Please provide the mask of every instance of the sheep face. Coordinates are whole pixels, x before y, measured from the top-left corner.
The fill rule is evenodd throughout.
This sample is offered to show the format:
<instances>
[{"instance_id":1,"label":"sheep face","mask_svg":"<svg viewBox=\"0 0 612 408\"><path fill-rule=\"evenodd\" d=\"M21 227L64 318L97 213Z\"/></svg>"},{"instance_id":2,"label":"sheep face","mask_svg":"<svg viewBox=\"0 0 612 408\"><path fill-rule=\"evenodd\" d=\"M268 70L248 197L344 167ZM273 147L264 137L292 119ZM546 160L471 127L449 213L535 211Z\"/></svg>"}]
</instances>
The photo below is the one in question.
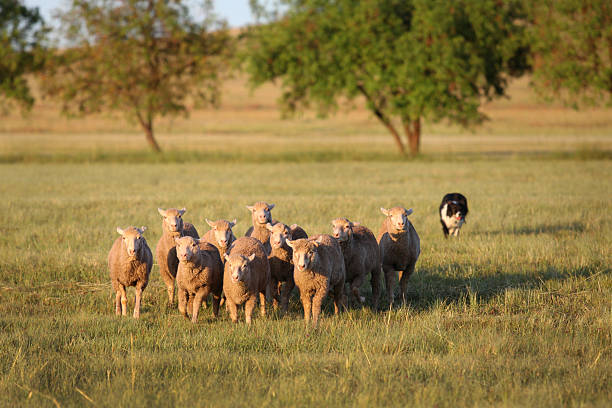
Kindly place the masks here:
<instances>
[{"instance_id":1,"label":"sheep face","mask_svg":"<svg viewBox=\"0 0 612 408\"><path fill-rule=\"evenodd\" d=\"M246 207L251 211L252 215L253 224L265 225L272 222L271 211L275 206L274 204L269 204L265 202L258 202L251 206Z\"/></svg>"},{"instance_id":2,"label":"sheep face","mask_svg":"<svg viewBox=\"0 0 612 408\"><path fill-rule=\"evenodd\" d=\"M354 224L345 218L338 218L332 221L332 236L340 242L344 242L349 241L352 237Z\"/></svg>"},{"instance_id":3,"label":"sheep face","mask_svg":"<svg viewBox=\"0 0 612 408\"><path fill-rule=\"evenodd\" d=\"M179 238L175 238L176 247L176 251L179 262L188 262L192 260L196 255L199 251L198 240L197 240L190 236L187 236Z\"/></svg>"},{"instance_id":4,"label":"sheep face","mask_svg":"<svg viewBox=\"0 0 612 408\"><path fill-rule=\"evenodd\" d=\"M287 243L293 250L293 262L297 270L301 272L309 269L313 264L317 262L318 256L317 251L319 244L318 242L305 239L299 239L292 241L287 241Z\"/></svg>"},{"instance_id":5,"label":"sheep face","mask_svg":"<svg viewBox=\"0 0 612 408\"><path fill-rule=\"evenodd\" d=\"M249 274L251 269L250 264L255 258L257 255L253 254L248 257L240 254L229 255L225 254L226 264L226 268L229 268L232 283L244 282Z\"/></svg>"},{"instance_id":6,"label":"sheep face","mask_svg":"<svg viewBox=\"0 0 612 408\"><path fill-rule=\"evenodd\" d=\"M164 229L170 232L181 232L183 229L183 223L182 216L187 210L184 208L180 210L172 208L165 210L158 208L158 211L163 218L163 223Z\"/></svg>"},{"instance_id":7,"label":"sheep face","mask_svg":"<svg viewBox=\"0 0 612 408\"><path fill-rule=\"evenodd\" d=\"M395 234L406 232L408 224L408 216L414 211L411 209L408 210L402 207L394 207L388 210L381 207L381 212L388 217L389 221L389 226L392 230L388 231Z\"/></svg>"},{"instance_id":8,"label":"sheep face","mask_svg":"<svg viewBox=\"0 0 612 408\"><path fill-rule=\"evenodd\" d=\"M282 247L285 243L291 236L290 229L284 224L279 222L274 225L269 224L271 223L266 224L266 228L271 232L270 237L270 243L271 247L276 249Z\"/></svg>"},{"instance_id":9,"label":"sheep face","mask_svg":"<svg viewBox=\"0 0 612 408\"><path fill-rule=\"evenodd\" d=\"M130 227L125 229L117 228L117 232L122 236L122 241L128 257L130 260L134 260L140 252L142 247L145 245L145 240L142 235L146 229L144 226L140 228Z\"/></svg>"},{"instance_id":10,"label":"sheep face","mask_svg":"<svg viewBox=\"0 0 612 408\"><path fill-rule=\"evenodd\" d=\"M236 225L236 219L230 222L223 220L213 222L206 219L206 221L211 227L213 231L215 240L221 248L227 248L228 244L231 240L232 234L232 227Z\"/></svg>"}]
</instances>

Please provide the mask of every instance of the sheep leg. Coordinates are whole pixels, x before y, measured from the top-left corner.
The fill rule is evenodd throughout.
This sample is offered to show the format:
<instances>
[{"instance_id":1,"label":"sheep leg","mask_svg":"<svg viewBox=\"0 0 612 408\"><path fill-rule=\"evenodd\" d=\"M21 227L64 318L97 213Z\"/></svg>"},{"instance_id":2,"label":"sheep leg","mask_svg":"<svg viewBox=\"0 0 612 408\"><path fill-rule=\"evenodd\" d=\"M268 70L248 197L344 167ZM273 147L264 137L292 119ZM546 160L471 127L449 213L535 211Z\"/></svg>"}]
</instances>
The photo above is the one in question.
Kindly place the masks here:
<instances>
[{"instance_id":1,"label":"sheep leg","mask_svg":"<svg viewBox=\"0 0 612 408\"><path fill-rule=\"evenodd\" d=\"M313 323L316 327L318 323L319 314L320 316L323 300L329 290L328 286L325 288L321 288L317 291L313 297L312 302L312 307ZM342 296L343 292L344 282L338 288L339 296ZM335 313L338 314L338 307L336 304L335 309Z\"/></svg>"},{"instance_id":2,"label":"sheep leg","mask_svg":"<svg viewBox=\"0 0 612 408\"><path fill-rule=\"evenodd\" d=\"M207 285L206 287L200 288L196 294L195 295L193 301L192 322L196 324L200 307L201 306L203 301L208 295L210 290L209 289Z\"/></svg>"},{"instance_id":3,"label":"sheep leg","mask_svg":"<svg viewBox=\"0 0 612 408\"><path fill-rule=\"evenodd\" d=\"M407 291L408 285L408 281L410 277L414 271L415 267L415 262L409 264L405 271L400 271L400 284L402 299L402 301L405 305L406 301Z\"/></svg>"},{"instance_id":4,"label":"sheep leg","mask_svg":"<svg viewBox=\"0 0 612 408\"><path fill-rule=\"evenodd\" d=\"M380 288L381 270L378 266L371 271L371 281L370 279L372 290L372 298L373 296L372 302L373 308L375 311L378 307L378 304L380 296Z\"/></svg>"},{"instance_id":5,"label":"sheep leg","mask_svg":"<svg viewBox=\"0 0 612 408\"><path fill-rule=\"evenodd\" d=\"M394 293L393 289L396 273L393 267L389 265L383 265L383 269L384 273L386 289L389 301L390 307L393 305L394 299Z\"/></svg>"},{"instance_id":6,"label":"sheep leg","mask_svg":"<svg viewBox=\"0 0 612 408\"><path fill-rule=\"evenodd\" d=\"M304 312L304 318L307 324L310 322L311 317L312 301L310 293L306 294L301 294L301 301L303 306Z\"/></svg>"},{"instance_id":7,"label":"sheep leg","mask_svg":"<svg viewBox=\"0 0 612 408\"><path fill-rule=\"evenodd\" d=\"M289 300L292 291L295 286L295 281L294 283L293 277L289 277L281 289L280 304L282 314L287 313Z\"/></svg>"},{"instance_id":8,"label":"sheep leg","mask_svg":"<svg viewBox=\"0 0 612 408\"><path fill-rule=\"evenodd\" d=\"M115 306L115 310L117 316L121 315L121 293L119 289L117 289L116 293Z\"/></svg>"},{"instance_id":9,"label":"sheep leg","mask_svg":"<svg viewBox=\"0 0 612 408\"><path fill-rule=\"evenodd\" d=\"M167 288L168 300L168 306L171 307L174 303L175 280L173 276L171 275L169 271L165 270L161 266L160 270L160 274L164 283Z\"/></svg>"},{"instance_id":10,"label":"sheep leg","mask_svg":"<svg viewBox=\"0 0 612 408\"><path fill-rule=\"evenodd\" d=\"M277 310L279 305L280 298L279 294L281 287L281 285L279 281L273 277L271 277L269 285L272 297L272 301L274 310Z\"/></svg>"},{"instance_id":11,"label":"sheep leg","mask_svg":"<svg viewBox=\"0 0 612 408\"><path fill-rule=\"evenodd\" d=\"M213 315L216 319L218 317L219 313L219 309L221 300L221 296L213 294L212 304L213 310Z\"/></svg>"},{"instance_id":12,"label":"sheep leg","mask_svg":"<svg viewBox=\"0 0 612 408\"><path fill-rule=\"evenodd\" d=\"M261 317L265 317L266 315L266 305L265 307L266 301L266 295L265 290L264 292L260 292L259 297L260 309L260 313Z\"/></svg>"},{"instance_id":13,"label":"sheep leg","mask_svg":"<svg viewBox=\"0 0 612 408\"><path fill-rule=\"evenodd\" d=\"M334 300L334 310L336 316L339 312L340 308L346 309L346 298L344 295L344 282L337 284L334 290L333 294Z\"/></svg>"},{"instance_id":14,"label":"sheep leg","mask_svg":"<svg viewBox=\"0 0 612 408\"><path fill-rule=\"evenodd\" d=\"M257 299L257 295L252 295L245 303L245 316L246 322L249 326L250 325L252 320L252 314L256 304ZM265 305L264 307L264 314L265 312Z\"/></svg>"},{"instance_id":15,"label":"sheep leg","mask_svg":"<svg viewBox=\"0 0 612 408\"><path fill-rule=\"evenodd\" d=\"M362 285L364 280L364 276L360 275L357 275L354 280L350 283L351 291L353 295L360 305L362 305L365 301L365 297L360 296L359 290Z\"/></svg>"},{"instance_id":16,"label":"sheep leg","mask_svg":"<svg viewBox=\"0 0 612 408\"><path fill-rule=\"evenodd\" d=\"M119 286L119 290L121 295L121 315L126 317L127 313L127 301L126 290L125 286L124 286L120 284Z\"/></svg>"},{"instance_id":17,"label":"sheep leg","mask_svg":"<svg viewBox=\"0 0 612 408\"><path fill-rule=\"evenodd\" d=\"M238 319L238 314L237 305L232 301L226 298L226 300L225 304L229 312L230 316L231 319L233 323L237 323Z\"/></svg>"},{"instance_id":18,"label":"sheep leg","mask_svg":"<svg viewBox=\"0 0 612 408\"><path fill-rule=\"evenodd\" d=\"M142 287L137 286L135 289L135 304L134 308L133 317L137 319L140 317L140 311L142 294L143 290Z\"/></svg>"},{"instance_id":19,"label":"sheep leg","mask_svg":"<svg viewBox=\"0 0 612 408\"><path fill-rule=\"evenodd\" d=\"M178 290L178 308L180 313L186 318L188 318L187 308L188 304L188 299L189 295L188 295L187 291L183 290L179 289L181 290Z\"/></svg>"}]
</instances>

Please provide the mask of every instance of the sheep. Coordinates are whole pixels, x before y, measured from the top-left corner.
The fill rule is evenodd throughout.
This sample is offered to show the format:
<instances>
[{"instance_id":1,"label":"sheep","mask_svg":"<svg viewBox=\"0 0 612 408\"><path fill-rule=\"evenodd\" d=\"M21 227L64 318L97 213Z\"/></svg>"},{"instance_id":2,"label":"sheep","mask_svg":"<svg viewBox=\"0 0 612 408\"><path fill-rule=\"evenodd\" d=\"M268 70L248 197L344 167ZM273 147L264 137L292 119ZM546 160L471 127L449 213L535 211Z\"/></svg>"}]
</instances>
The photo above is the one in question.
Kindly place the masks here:
<instances>
[{"instance_id":1,"label":"sheep","mask_svg":"<svg viewBox=\"0 0 612 408\"><path fill-rule=\"evenodd\" d=\"M286 244L287 240L292 240L308 237L305 231L296 224L291 225L290 227L278 221L276 224L266 224L266 228L270 231L270 236L269 240L271 248L268 258L271 275L270 286L274 300L274 308L278 307L280 301L281 312L286 314L288 307L289 297L295 285L293 278L293 271L294 267L292 261L293 250ZM285 282L282 286L281 282Z\"/></svg>"},{"instance_id":2,"label":"sheep","mask_svg":"<svg viewBox=\"0 0 612 408\"><path fill-rule=\"evenodd\" d=\"M399 272L399 279L401 290L402 299L405 303L409 276L414 272L416 262L420 254L420 240L418 234L407 217L414 211L411 209L407 210L402 207L394 207L389 209L381 208L381 211L386 217L381 226L378 238L380 250L381 258L387 293L391 306L394 300L393 291L393 285L395 278L395 271Z\"/></svg>"},{"instance_id":3,"label":"sheep","mask_svg":"<svg viewBox=\"0 0 612 408\"><path fill-rule=\"evenodd\" d=\"M175 242L174 238L185 236L190 236L199 240L198 232L192 224L184 223L181 216L186 212L185 208L179 210L172 208L165 210L158 208L159 214L163 217L162 226L162 235L159 240L156 247L156 258L159 266L160 274L167 288L168 298L168 305L172 306L174 302L174 297L175 279L178 267L178 259L176 255Z\"/></svg>"},{"instance_id":4,"label":"sheep","mask_svg":"<svg viewBox=\"0 0 612 408\"><path fill-rule=\"evenodd\" d=\"M260 201L255 203L253 206L247 206L247 209L251 211L252 221L253 225L246 231L245 236L258 239L264 246L264 247L269 255L271 247L270 249L269 239L270 233L266 226L267 223L275 224L277 222L271 218L271 211L276 205Z\"/></svg>"},{"instance_id":5,"label":"sheep","mask_svg":"<svg viewBox=\"0 0 612 408\"><path fill-rule=\"evenodd\" d=\"M361 305L365 302L365 297L360 296L359 289L362 285L367 275L371 273L371 281L373 301L373 308L377 309L380 292L381 268L380 252L377 240L371 230L364 226L353 223L346 218L336 218L332 223L333 237L337 239L341 248L344 260L346 272L346 281L350 284L351 292Z\"/></svg>"},{"instance_id":6,"label":"sheep","mask_svg":"<svg viewBox=\"0 0 612 408\"><path fill-rule=\"evenodd\" d=\"M306 239L299 239L286 242L293 250L294 276L295 283L299 290L301 300L304 310L304 319L308 325L312 314L313 325L317 326L323 300L330 290L333 294L334 302L334 311L337 315L340 307L346 306L343 291L345 279L345 266L341 250L337 240L329 235L323 234Z\"/></svg>"},{"instance_id":7,"label":"sheep","mask_svg":"<svg viewBox=\"0 0 612 408\"><path fill-rule=\"evenodd\" d=\"M109 273L112 287L116 294L115 301L115 309L116 315L127 315L127 306L126 287L135 286L135 305L133 313L133 317L138 319L140 316L140 310L142 293L147 286L151 269L153 264L153 260L152 253L143 235L142 235L146 229L144 226L139 229L134 227L129 227L125 229L117 227L116 231L122 236L115 240L109 252L108 259Z\"/></svg>"},{"instance_id":8,"label":"sheep","mask_svg":"<svg viewBox=\"0 0 612 408\"><path fill-rule=\"evenodd\" d=\"M250 325L252 313L259 295L261 317L266 317L265 301L270 278L270 269L266 253L262 243L253 237L241 237L234 242L225 256L225 264L223 282L223 289L226 299L226 303L231 319L235 324L238 320L237 305L245 304L245 311L246 323Z\"/></svg>"},{"instance_id":9,"label":"sheep","mask_svg":"<svg viewBox=\"0 0 612 408\"><path fill-rule=\"evenodd\" d=\"M210 221L207 218L206 221L211 228L201 239L213 245L218 249L222 263L226 262L224 256L231 245L236 239L235 235L233 234L232 229L237 223L236 219L230 222L225 220Z\"/></svg>"},{"instance_id":10,"label":"sheep","mask_svg":"<svg viewBox=\"0 0 612 408\"><path fill-rule=\"evenodd\" d=\"M186 319L188 315L188 302L192 299L191 321L196 324L200 306L212 292L213 300L213 316L218 318L219 304L221 299L223 266L217 248L208 242L198 240L190 236L175 238L177 256L179 263L176 279L176 283L178 291L178 310Z\"/></svg>"}]
</instances>

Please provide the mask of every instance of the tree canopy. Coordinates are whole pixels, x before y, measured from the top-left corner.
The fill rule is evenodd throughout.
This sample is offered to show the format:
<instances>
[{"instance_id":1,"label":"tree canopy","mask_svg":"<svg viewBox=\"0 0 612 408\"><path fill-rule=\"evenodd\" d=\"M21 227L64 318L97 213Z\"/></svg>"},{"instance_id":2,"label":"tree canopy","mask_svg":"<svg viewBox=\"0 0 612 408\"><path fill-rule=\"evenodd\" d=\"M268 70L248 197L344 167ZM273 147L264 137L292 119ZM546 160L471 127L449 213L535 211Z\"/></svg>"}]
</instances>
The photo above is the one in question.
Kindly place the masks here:
<instances>
[{"instance_id":1,"label":"tree canopy","mask_svg":"<svg viewBox=\"0 0 612 408\"><path fill-rule=\"evenodd\" d=\"M37 8L27 8L20 0L0 0L0 109L5 110L15 103L26 109L30 108L34 102L26 77L27 74L40 68L44 58L44 43L47 32L44 22Z\"/></svg>"},{"instance_id":2,"label":"tree canopy","mask_svg":"<svg viewBox=\"0 0 612 408\"><path fill-rule=\"evenodd\" d=\"M187 102L192 99L205 103L218 103L221 77L226 62L231 40L224 24L210 13L210 3L203 21L195 22L182 0L72 0L70 9L61 15L64 38L69 47L58 51L56 57L49 60L43 81L46 93L61 99L63 111L68 114L84 115L105 110L117 110L138 121L145 133L149 144L156 151L162 150L154 137L154 120L161 115L188 114Z\"/></svg>"},{"instance_id":3,"label":"tree canopy","mask_svg":"<svg viewBox=\"0 0 612 408\"><path fill-rule=\"evenodd\" d=\"M566 104L576 107L583 105L603 105L612 106L612 2L608 0L547 0L530 3L530 12L532 23L530 30L530 39L534 60L534 70L533 81L536 91L550 100L560 100Z\"/></svg>"},{"instance_id":4,"label":"tree canopy","mask_svg":"<svg viewBox=\"0 0 612 408\"><path fill-rule=\"evenodd\" d=\"M419 151L421 118L433 121L446 120L467 126L481 122L485 116L478 110L483 101L504 95L510 77L520 75L528 68L525 38L525 10L520 0L459 0L455 1L427 0L284 0L277 3L275 18L267 23L252 27L248 35L245 59L251 82L255 87L269 81L280 81L283 91L280 102L286 114L314 105L320 114L325 115L337 108L339 99L352 100L357 97L365 98L367 106L391 133L400 151L405 152L406 139L412 153ZM255 10L264 10L260 3L253 1ZM398 123L405 130L405 139L398 130Z\"/></svg>"}]
</instances>

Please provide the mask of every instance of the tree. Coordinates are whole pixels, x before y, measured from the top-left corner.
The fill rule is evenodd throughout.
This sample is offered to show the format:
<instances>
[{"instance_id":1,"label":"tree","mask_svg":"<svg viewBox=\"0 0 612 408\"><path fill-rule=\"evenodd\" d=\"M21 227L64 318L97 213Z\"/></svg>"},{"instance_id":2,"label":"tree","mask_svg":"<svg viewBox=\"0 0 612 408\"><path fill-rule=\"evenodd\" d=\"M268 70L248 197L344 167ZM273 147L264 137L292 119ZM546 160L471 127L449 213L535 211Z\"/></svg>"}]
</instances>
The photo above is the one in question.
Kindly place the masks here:
<instances>
[{"instance_id":1,"label":"tree","mask_svg":"<svg viewBox=\"0 0 612 408\"><path fill-rule=\"evenodd\" d=\"M509 77L522 74L527 68L527 48L525 44L525 14L520 0L464 0L450 1L436 0L285 0L280 2L272 15L278 16L267 23L253 27L247 35L246 68L254 87L268 81L280 81L284 92L280 101L286 115L314 104L323 116L336 108L340 99L350 101L359 96L365 98L368 108L390 132L401 153L405 152L405 142L397 125L403 127L411 154L419 151L422 118L437 121L446 119L467 126L481 122L485 117L478 109L483 101L504 95ZM253 1L255 10L266 16L260 3Z\"/></svg>"},{"instance_id":2,"label":"tree","mask_svg":"<svg viewBox=\"0 0 612 408\"><path fill-rule=\"evenodd\" d=\"M560 100L566 104L576 107L580 105L603 105L612 106L612 2L608 0L549 0L530 3L530 18L534 21L529 30L531 39L534 62L533 85L537 92L548 99Z\"/></svg>"},{"instance_id":3,"label":"tree","mask_svg":"<svg viewBox=\"0 0 612 408\"><path fill-rule=\"evenodd\" d=\"M217 104L219 96L220 76L226 62L231 39L224 25L212 16L200 23L193 21L186 6L179 0L72 0L70 10L61 16L68 48L57 52L56 58L50 60L43 78L44 87L48 95L61 98L63 113L85 115L106 110L122 111L132 118L136 118L145 133L147 141L155 151L162 151L154 136L154 122L157 117L166 115L187 114L187 103L192 99L206 103Z\"/></svg>"},{"instance_id":4,"label":"tree","mask_svg":"<svg viewBox=\"0 0 612 408\"><path fill-rule=\"evenodd\" d=\"M0 0L0 109L7 110L14 102L27 110L33 105L34 100L26 79L26 75L39 69L44 59L44 43L47 30L37 8L28 8L18 0Z\"/></svg>"}]
</instances>

